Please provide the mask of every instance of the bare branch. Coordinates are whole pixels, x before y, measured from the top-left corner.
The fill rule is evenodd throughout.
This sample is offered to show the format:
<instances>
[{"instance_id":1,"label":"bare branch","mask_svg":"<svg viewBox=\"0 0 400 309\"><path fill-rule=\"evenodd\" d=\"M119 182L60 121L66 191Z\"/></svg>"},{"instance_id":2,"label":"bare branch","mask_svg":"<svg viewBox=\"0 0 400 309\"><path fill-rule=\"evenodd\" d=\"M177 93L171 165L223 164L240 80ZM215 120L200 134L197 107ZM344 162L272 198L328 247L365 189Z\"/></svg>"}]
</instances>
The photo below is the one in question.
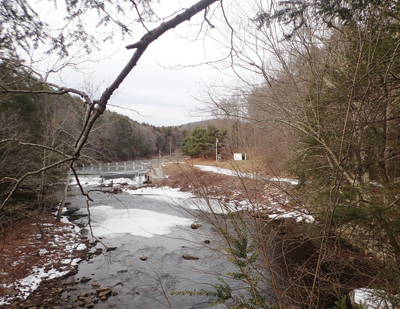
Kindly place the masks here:
<instances>
[{"instance_id":1,"label":"bare branch","mask_svg":"<svg viewBox=\"0 0 400 309\"><path fill-rule=\"evenodd\" d=\"M8 138L6 139L0 140L0 144L12 142L15 142L22 146L28 146L40 148L48 150L59 154L65 157L66 158L71 158L68 155L54 148L39 144L29 143L25 142L21 142L20 140L13 138Z\"/></svg>"},{"instance_id":2,"label":"bare branch","mask_svg":"<svg viewBox=\"0 0 400 309\"><path fill-rule=\"evenodd\" d=\"M163 23L158 27L149 32L142 37L141 40L133 44L126 46L127 49L131 49L144 47L146 48L152 42L157 39L163 34L167 31L174 28L183 22L190 19L199 12L205 9L212 4L219 0L202 0L197 3L191 7L175 17L169 21Z\"/></svg>"}]
</instances>

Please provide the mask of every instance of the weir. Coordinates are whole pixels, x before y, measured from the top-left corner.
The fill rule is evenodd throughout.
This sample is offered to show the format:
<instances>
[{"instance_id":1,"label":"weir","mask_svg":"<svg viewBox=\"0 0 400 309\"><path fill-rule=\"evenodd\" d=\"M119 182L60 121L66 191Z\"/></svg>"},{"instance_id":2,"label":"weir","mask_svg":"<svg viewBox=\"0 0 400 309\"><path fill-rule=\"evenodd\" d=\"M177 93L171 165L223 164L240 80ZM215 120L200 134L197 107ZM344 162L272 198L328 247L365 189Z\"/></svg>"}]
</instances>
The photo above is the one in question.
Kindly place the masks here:
<instances>
[{"instance_id":1,"label":"weir","mask_svg":"<svg viewBox=\"0 0 400 309\"><path fill-rule=\"evenodd\" d=\"M82 164L76 168L78 175L98 175L106 179L120 178L122 177L134 179L141 178L149 183L155 184L165 179L165 177L160 160L156 159L157 160L146 160L128 161L120 162L98 163L99 164L92 163L86 164Z\"/></svg>"}]
</instances>

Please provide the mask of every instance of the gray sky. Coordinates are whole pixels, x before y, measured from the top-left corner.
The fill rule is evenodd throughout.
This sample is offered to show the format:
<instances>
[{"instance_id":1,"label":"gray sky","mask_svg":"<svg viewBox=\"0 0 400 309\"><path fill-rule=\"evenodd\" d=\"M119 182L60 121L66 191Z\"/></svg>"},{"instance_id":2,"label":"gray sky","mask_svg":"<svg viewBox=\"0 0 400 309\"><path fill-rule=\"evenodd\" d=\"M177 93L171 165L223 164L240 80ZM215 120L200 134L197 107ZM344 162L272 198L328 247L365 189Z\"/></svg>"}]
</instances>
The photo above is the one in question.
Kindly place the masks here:
<instances>
[{"instance_id":1,"label":"gray sky","mask_svg":"<svg viewBox=\"0 0 400 309\"><path fill-rule=\"evenodd\" d=\"M149 46L133 70L110 100L108 109L127 115L134 120L160 126L180 125L190 122L202 120L205 118L196 112L196 107L201 104L197 99L202 97L202 93L208 86L218 83L218 71L214 70L209 66L200 64L220 57L223 53L214 43L212 39L194 40L200 29L200 24L203 20L203 12L189 22L183 24L165 34ZM76 69L66 68L56 74L50 74L49 81L71 87L82 89L83 85L88 85L94 89L98 89L95 98L113 81L133 54L134 50L126 50L124 46L133 43L139 39L144 32L138 23L138 32L134 31L134 38L129 38L124 42L117 40L112 44L108 43L101 45L101 50L95 52L88 57L79 50L75 51L78 56L72 61L80 62ZM49 24L56 28L61 19L46 2L41 11L47 16ZM34 52L34 58L41 60L39 66L44 70L53 66L55 60L55 56L43 58L43 54L40 50ZM194 3L194 0L186 0L185 8ZM149 23L148 28L152 29L157 25ZM174 1L175 5L180 5L180 1ZM165 9L160 4L161 12ZM169 3L168 10L172 11ZM123 107L123 109L111 105ZM207 25L207 30L211 30Z\"/></svg>"},{"instance_id":2,"label":"gray sky","mask_svg":"<svg viewBox=\"0 0 400 309\"><path fill-rule=\"evenodd\" d=\"M109 105L109 109L129 116L134 120L160 126L179 125L203 119L202 117L193 117L196 106L200 104L195 97L199 98L202 89L216 77L215 71L205 66L187 67L176 69L172 68L190 63L202 63L201 50L196 50L197 42L191 43L181 39L179 43L174 39L174 35L170 35L155 42L146 51L133 70L110 100L108 104L124 107L126 110ZM122 47L112 56L99 62L85 65L85 69L80 72L69 72L63 75L65 83L79 88L86 81L92 82L94 87L99 87L101 91L116 77L133 53ZM116 49L115 44L108 49ZM126 109L136 110L135 112Z\"/></svg>"},{"instance_id":3,"label":"gray sky","mask_svg":"<svg viewBox=\"0 0 400 309\"><path fill-rule=\"evenodd\" d=\"M206 66L186 67L179 69L173 69L179 65L193 64L203 62L202 51L199 47L199 42L190 43L183 39L176 39L173 33L153 43L141 58L138 64L124 82L122 86L109 103L136 110L140 114L110 107L110 109L127 115L140 122L146 122L156 125L179 125L203 119L200 117L194 117L197 104L202 104L195 99L201 96L200 91L212 80L216 78L215 72ZM126 54L128 59L133 52L121 50L119 54ZM109 66L120 65L122 61L110 61Z\"/></svg>"},{"instance_id":4,"label":"gray sky","mask_svg":"<svg viewBox=\"0 0 400 309\"><path fill-rule=\"evenodd\" d=\"M201 13L162 36L150 45L130 74L110 100L108 109L128 116L140 123L144 122L158 126L181 125L190 122L203 120L205 116L196 112L197 106L201 106L208 88L222 84L222 79L225 84L234 84L233 79L224 74L232 71L220 69L227 65L219 62L212 67L203 63L226 57L229 53L230 41L230 31L225 20L220 15L222 10L218 9L216 15L209 16L210 20L216 26L213 30L204 21L204 14ZM57 84L80 89L95 93L92 99L97 99L102 91L114 80L133 54L134 50L126 50L125 46L133 43L140 39L145 32L141 25L136 23L132 38L128 38L123 42L116 37L115 42L102 44L99 50L88 56L79 47L71 52L74 56L72 62L76 63L75 69L68 67L56 73L50 75L48 80ZM225 2L227 17L231 17L230 24L242 20L246 22L251 20L245 15L250 2L236 4L236 0L229 0ZM48 23L55 29L62 24L61 8L55 11L48 1L35 2L36 8L46 15ZM196 0L162 1L156 7L156 12L161 16L168 16L179 7L187 8L196 2ZM43 51L38 50L33 53L33 59L40 60L38 64L42 71L53 67L55 62L60 65L55 56L43 57ZM97 15L85 18L89 27L98 21ZM150 30L157 26L156 22L147 25ZM246 24L242 27L236 25L237 30L248 28ZM237 18L241 13L245 18ZM203 29L203 33L199 33L199 29Z\"/></svg>"}]
</instances>

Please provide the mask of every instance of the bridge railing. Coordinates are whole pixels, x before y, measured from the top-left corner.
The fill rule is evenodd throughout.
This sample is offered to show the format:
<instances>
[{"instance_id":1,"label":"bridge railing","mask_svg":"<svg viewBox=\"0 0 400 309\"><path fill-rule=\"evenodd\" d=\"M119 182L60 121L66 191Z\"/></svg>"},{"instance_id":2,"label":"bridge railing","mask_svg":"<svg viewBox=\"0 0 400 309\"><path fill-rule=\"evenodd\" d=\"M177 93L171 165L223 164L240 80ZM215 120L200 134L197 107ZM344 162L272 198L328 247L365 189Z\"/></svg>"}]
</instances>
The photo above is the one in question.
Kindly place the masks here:
<instances>
[{"instance_id":1,"label":"bridge railing","mask_svg":"<svg viewBox=\"0 0 400 309\"><path fill-rule=\"evenodd\" d=\"M126 162L122 162L100 163L96 164L90 163L86 164L82 163L77 169L77 170L88 171L92 170L109 171L114 171L143 170L147 170L151 167L154 162L150 161L124 161Z\"/></svg>"}]
</instances>

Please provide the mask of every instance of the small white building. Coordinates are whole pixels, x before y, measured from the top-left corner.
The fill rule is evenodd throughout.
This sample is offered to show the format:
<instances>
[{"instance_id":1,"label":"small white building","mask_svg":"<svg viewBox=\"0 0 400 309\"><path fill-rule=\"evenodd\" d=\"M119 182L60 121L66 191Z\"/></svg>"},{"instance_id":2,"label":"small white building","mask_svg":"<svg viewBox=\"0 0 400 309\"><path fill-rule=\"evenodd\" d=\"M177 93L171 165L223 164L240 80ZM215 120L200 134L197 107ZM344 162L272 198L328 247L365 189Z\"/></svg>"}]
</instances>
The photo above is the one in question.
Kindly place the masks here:
<instances>
[{"instance_id":1,"label":"small white building","mask_svg":"<svg viewBox=\"0 0 400 309\"><path fill-rule=\"evenodd\" d=\"M246 153L234 153L234 160L246 160Z\"/></svg>"}]
</instances>

